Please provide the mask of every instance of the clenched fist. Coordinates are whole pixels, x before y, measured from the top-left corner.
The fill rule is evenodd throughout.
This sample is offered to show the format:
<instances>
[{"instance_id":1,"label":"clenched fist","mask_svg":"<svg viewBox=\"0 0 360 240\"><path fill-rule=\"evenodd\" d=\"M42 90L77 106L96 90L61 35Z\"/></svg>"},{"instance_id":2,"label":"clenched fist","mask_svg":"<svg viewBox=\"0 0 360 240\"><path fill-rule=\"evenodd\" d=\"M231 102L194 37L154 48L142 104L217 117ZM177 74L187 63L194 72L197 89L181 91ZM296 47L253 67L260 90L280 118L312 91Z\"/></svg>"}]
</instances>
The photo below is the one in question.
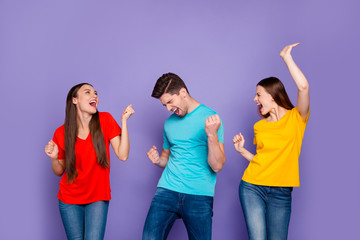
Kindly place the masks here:
<instances>
[{"instance_id":1,"label":"clenched fist","mask_svg":"<svg viewBox=\"0 0 360 240\"><path fill-rule=\"evenodd\" d=\"M208 137L216 135L218 130L221 125L221 121L219 115L213 115L209 117L205 120L205 131Z\"/></svg>"},{"instance_id":2,"label":"clenched fist","mask_svg":"<svg viewBox=\"0 0 360 240\"><path fill-rule=\"evenodd\" d=\"M129 120L128 119L133 113L135 113L134 109L132 108L132 104L131 104L127 106L123 112L121 118L122 122L123 121Z\"/></svg>"},{"instance_id":3,"label":"clenched fist","mask_svg":"<svg viewBox=\"0 0 360 240\"><path fill-rule=\"evenodd\" d=\"M157 150L156 146L152 146L152 148L147 152L147 156L151 161L153 164L158 165L160 163L160 159L159 154Z\"/></svg>"},{"instance_id":4,"label":"clenched fist","mask_svg":"<svg viewBox=\"0 0 360 240\"><path fill-rule=\"evenodd\" d=\"M236 151L239 152L243 149L245 142L245 140L242 134L240 133L236 135L235 135L233 139L234 146Z\"/></svg>"},{"instance_id":5,"label":"clenched fist","mask_svg":"<svg viewBox=\"0 0 360 240\"><path fill-rule=\"evenodd\" d=\"M58 151L59 153L58 147L53 140L50 140L46 146L45 147L45 152L49 157L53 159L57 159L58 157Z\"/></svg>"}]
</instances>

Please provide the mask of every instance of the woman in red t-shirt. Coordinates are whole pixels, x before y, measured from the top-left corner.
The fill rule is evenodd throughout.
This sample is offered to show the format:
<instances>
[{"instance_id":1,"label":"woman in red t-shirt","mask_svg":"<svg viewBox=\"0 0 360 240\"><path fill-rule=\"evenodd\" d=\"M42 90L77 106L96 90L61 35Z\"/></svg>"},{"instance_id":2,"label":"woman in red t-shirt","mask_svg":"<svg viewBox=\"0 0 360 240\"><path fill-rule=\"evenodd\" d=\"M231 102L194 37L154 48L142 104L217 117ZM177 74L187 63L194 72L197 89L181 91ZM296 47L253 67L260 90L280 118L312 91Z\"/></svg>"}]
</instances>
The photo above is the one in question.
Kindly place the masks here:
<instances>
[{"instance_id":1,"label":"woman in red t-shirt","mask_svg":"<svg viewBox=\"0 0 360 240\"><path fill-rule=\"evenodd\" d=\"M71 88L67 96L65 123L55 131L53 139L45 147L45 152L51 159L53 172L58 176L62 176L59 186L60 188L58 195L60 213L68 239L104 239L109 200L111 199L109 173L110 161L109 145L111 145L117 157L122 161L126 161L128 157L130 148L127 125L127 120L134 112L131 104L123 111L121 119L122 130L114 119L109 113L96 111L99 100L97 94L92 85L86 83L82 83Z\"/></svg>"}]
</instances>

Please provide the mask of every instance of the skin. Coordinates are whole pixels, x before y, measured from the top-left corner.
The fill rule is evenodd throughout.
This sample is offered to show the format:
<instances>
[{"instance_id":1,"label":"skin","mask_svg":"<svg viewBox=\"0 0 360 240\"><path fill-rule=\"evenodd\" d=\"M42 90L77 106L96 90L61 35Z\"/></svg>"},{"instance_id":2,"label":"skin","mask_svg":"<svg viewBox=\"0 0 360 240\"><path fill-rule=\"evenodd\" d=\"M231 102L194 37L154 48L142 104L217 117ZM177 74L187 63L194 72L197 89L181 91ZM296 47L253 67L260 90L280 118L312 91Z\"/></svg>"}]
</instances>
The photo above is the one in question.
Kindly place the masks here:
<instances>
[{"instance_id":1,"label":"skin","mask_svg":"<svg viewBox=\"0 0 360 240\"><path fill-rule=\"evenodd\" d=\"M73 99L73 103L76 105L77 111L78 137L82 139L86 139L90 132L89 124L92 117L92 114L96 113L99 100L96 92L92 86L88 85L83 85L78 91L77 97ZM122 161L126 161L128 157L130 148L127 124L127 121L131 115L135 112L132 107L132 103L126 107L122 114L121 121L122 128L122 132L121 136L117 136L110 140L110 143L117 157ZM66 167L65 164L64 159L58 159L58 146L51 139L45 147L45 152L50 158L52 162L52 169L56 176L61 176L64 172Z\"/></svg>"},{"instance_id":2,"label":"skin","mask_svg":"<svg viewBox=\"0 0 360 240\"><path fill-rule=\"evenodd\" d=\"M224 150L224 143L219 143L218 139L217 132L221 124L220 117L217 115L213 115L205 120L205 131L207 135L208 139L208 163L214 172L219 172L222 168L226 160ZM178 94L164 93L159 99L163 105L168 111L172 111L179 116L182 117L191 112L201 104L198 102L189 95L185 88L181 88ZM170 149L162 149L160 156L156 146L152 146L147 153L147 155L151 162L156 165L163 168L165 167L169 159L170 153L171 153Z\"/></svg>"},{"instance_id":3,"label":"skin","mask_svg":"<svg viewBox=\"0 0 360 240\"><path fill-rule=\"evenodd\" d=\"M280 57L282 58L288 69L298 89L297 99L297 103L296 107L300 114L303 119L305 120L309 111L310 107L309 86L308 82L304 75L294 61L291 55L292 49L300 43L296 43L284 47L280 53ZM287 110L277 104L271 96L262 86L257 86L256 91L256 95L254 101L259 105L260 103L263 107L260 110L261 114L265 115L267 113L271 114L265 121L271 122L278 121L286 114ZM235 150L240 153L243 157L249 161L252 161L254 154L253 154L244 148L245 139L241 133L234 136L233 141Z\"/></svg>"}]
</instances>

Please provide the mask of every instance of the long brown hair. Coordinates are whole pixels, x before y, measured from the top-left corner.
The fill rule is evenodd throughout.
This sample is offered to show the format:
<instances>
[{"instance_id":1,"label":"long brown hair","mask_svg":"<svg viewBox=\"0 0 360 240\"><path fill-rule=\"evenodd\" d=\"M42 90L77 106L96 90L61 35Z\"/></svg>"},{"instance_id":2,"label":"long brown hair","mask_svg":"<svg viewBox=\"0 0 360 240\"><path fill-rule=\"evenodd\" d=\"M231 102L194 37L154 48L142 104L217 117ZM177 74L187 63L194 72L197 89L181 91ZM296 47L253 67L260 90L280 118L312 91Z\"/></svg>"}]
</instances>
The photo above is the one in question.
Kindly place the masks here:
<instances>
[{"instance_id":1,"label":"long brown hair","mask_svg":"<svg viewBox=\"0 0 360 240\"><path fill-rule=\"evenodd\" d=\"M75 145L77 138L78 133L77 116L77 110L76 106L73 102L73 98L76 98L78 94L78 90L84 85L93 86L88 83L82 83L72 87L69 92L67 96L66 103L66 110L64 127L65 133L65 156L66 170L68 179L67 183L72 183L76 178L78 174L75 163L76 162L75 153ZM89 125L89 127L93 145L96 153L97 161L102 167L108 168L109 164L106 152L106 148L102 131L100 126L99 115L97 110L96 113L92 115Z\"/></svg>"},{"instance_id":2,"label":"long brown hair","mask_svg":"<svg viewBox=\"0 0 360 240\"><path fill-rule=\"evenodd\" d=\"M258 86L262 86L272 97L277 104L282 107L288 110L290 110L295 107L294 106L291 102L283 84L278 78L274 77L270 77L262 80L256 85ZM269 117L271 115L268 113L264 115L261 115L265 118Z\"/></svg>"}]
</instances>

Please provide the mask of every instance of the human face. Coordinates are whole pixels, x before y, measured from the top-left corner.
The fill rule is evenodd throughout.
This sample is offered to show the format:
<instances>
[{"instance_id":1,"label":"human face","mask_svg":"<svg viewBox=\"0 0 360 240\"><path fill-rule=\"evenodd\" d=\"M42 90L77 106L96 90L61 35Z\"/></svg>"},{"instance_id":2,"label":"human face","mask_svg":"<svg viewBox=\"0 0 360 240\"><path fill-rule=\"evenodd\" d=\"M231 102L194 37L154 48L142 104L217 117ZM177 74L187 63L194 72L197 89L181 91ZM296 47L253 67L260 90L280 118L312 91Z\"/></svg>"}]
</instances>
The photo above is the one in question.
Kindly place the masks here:
<instances>
[{"instance_id":1,"label":"human face","mask_svg":"<svg viewBox=\"0 0 360 240\"><path fill-rule=\"evenodd\" d=\"M77 96L73 98L73 102L76 106L78 110L79 111L85 113L92 114L96 113L99 100L97 94L97 93L93 87L89 85L85 84L79 88L78 93L77 91Z\"/></svg>"},{"instance_id":2,"label":"human face","mask_svg":"<svg viewBox=\"0 0 360 240\"><path fill-rule=\"evenodd\" d=\"M180 117L184 117L187 113L188 108L187 107L185 103L184 97L181 89L179 93L180 94L176 94L164 93L159 99L163 105L164 106L165 106L167 110L172 112L179 116Z\"/></svg>"},{"instance_id":3,"label":"human face","mask_svg":"<svg viewBox=\"0 0 360 240\"><path fill-rule=\"evenodd\" d=\"M265 88L259 85L256 88L256 94L254 100L258 106L258 108L259 112L263 115L265 115L270 112L274 109L276 108L276 104L274 100L271 95L267 92Z\"/></svg>"}]
</instances>

